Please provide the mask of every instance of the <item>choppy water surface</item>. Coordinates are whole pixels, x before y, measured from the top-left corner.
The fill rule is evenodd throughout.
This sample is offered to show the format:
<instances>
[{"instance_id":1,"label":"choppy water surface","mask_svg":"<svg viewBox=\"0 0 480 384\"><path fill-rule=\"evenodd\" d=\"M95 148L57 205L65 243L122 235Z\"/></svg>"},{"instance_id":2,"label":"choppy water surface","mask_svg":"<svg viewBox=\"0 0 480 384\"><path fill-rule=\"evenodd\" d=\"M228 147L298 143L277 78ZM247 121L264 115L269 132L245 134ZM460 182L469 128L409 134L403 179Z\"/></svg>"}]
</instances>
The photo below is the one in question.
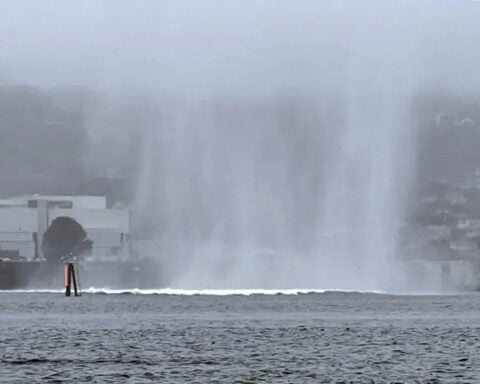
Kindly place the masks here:
<instances>
[{"instance_id":1,"label":"choppy water surface","mask_svg":"<svg viewBox=\"0 0 480 384\"><path fill-rule=\"evenodd\" d=\"M194 382L201 383L251 383L266 382L295 383L325 383L414 382L425 383L480 382L480 368L478 353L480 349L480 294L452 296L398 296L358 293L319 293L292 295L192 295L86 294L80 298L68 298L56 293L4 293L0 293L0 382L83 382L144 383L151 382L174 383Z\"/></svg>"}]
</instances>

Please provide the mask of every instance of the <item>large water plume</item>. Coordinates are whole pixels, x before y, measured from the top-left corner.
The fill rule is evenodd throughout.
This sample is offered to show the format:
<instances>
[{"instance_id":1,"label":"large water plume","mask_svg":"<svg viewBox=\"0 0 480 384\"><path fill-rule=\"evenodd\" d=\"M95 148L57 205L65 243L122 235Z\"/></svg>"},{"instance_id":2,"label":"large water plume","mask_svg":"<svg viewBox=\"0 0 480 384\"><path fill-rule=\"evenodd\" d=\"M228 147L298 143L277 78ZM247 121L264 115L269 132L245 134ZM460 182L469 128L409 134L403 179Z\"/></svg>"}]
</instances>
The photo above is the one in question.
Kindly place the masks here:
<instances>
[{"instance_id":1,"label":"large water plume","mask_svg":"<svg viewBox=\"0 0 480 384\"><path fill-rule=\"evenodd\" d=\"M374 19L373 25L364 20L354 23L355 36L343 36L343 48L338 50L344 57L339 66L320 68L309 89L285 89L272 95L260 96L245 95L185 101L165 107L154 140L150 141L146 153L144 181L155 182L157 213L157 238L162 246L160 252L166 255L175 287L241 287L378 289L387 287L394 262L397 235L412 171L411 160L414 144L409 122L409 111L412 94L412 64L409 60L413 47L395 33L385 29ZM338 35L329 36L337 42Z\"/></svg>"}]
</instances>

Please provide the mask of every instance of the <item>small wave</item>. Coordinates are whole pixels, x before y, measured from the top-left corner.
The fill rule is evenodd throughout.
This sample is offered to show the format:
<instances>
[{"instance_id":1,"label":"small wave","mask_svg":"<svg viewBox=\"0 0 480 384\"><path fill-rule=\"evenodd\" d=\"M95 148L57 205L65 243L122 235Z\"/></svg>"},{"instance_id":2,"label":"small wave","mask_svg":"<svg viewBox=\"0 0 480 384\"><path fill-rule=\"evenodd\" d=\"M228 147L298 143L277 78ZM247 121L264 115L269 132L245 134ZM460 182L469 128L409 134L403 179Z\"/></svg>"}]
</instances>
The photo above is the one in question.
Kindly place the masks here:
<instances>
[{"instance_id":1,"label":"small wave","mask_svg":"<svg viewBox=\"0 0 480 384\"><path fill-rule=\"evenodd\" d=\"M364 293L377 294L385 294L387 292L371 290L366 291L360 290L323 289L181 289L173 288L151 289L121 289L99 288L91 287L86 289L82 289L82 294L109 294L118 295L122 294L141 295L168 295L191 296L197 295L212 296L226 296L239 295L243 296L260 295L290 295L313 294L336 293L355 293L360 294ZM64 293L64 290L58 289L25 289L21 290L0 290L1 293Z\"/></svg>"},{"instance_id":2,"label":"small wave","mask_svg":"<svg viewBox=\"0 0 480 384\"><path fill-rule=\"evenodd\" d=\"M54 289L8 289L6 290L0 290L0 293L62 293L66 292L64 290Z\"/></svg>"}]
</instances>

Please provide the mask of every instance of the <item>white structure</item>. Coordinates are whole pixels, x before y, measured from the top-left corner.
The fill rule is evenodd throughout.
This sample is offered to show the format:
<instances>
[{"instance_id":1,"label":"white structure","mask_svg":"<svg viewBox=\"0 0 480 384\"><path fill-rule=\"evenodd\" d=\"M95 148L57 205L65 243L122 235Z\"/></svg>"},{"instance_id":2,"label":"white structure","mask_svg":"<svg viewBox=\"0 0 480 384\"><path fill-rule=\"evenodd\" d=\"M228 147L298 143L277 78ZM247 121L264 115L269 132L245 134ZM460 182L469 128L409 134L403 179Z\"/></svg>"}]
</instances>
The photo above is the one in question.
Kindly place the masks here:
<instances>
[{"instance_id":1,"label":"white structure","mask_svg":"<svg viewBox=\"0 0 480 384\"><path fill-rule=\"evenodd\" d=\"M84 227L88 236L93 242L93 256L97 258L113 258L120 259L128 256L129 222L129 212L127 208L107 209L106 204L106 198L102 196L50 196L27 195L4 199L0 199L0 256L6 257L17 254L22 257L29 259L42 259L40 246L43 235L53 220L58 217L67 216L76 220Z\"/></svg>"},{"instance_id":2,"label":"white structure","mask_svg":"<svg viewBox=\"0 0 480 384\"><path fill-rule=\"evenodd\" d=\"M430 260L419 259L408 262L408 270L409 284L410 288L416 289L420 292L456 291L473 290L477 290L479 285L479 278L478 269L475 264L470 261L464 260Z\"/></svg>"}]
</instances>

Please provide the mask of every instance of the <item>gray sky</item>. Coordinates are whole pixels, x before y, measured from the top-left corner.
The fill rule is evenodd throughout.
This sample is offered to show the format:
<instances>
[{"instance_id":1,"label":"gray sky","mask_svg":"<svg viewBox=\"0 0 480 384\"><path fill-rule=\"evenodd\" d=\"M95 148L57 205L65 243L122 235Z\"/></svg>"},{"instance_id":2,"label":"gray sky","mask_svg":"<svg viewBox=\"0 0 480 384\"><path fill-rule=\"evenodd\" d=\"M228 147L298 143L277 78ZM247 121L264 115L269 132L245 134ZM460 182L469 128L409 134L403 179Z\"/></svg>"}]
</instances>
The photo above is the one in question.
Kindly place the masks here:
<instances>
[{"instance_id":1,"label":"gray sky","mask_svg":"<svg viewBox=\"0 0 480 384\"><path fill-rule=\"evenodd\" d=\"M269 92L288 87L311 89L322 87L326 82L341 83L352 54L371 56L373 66L377 57L390 57L397 52L402 52L395 60L399 65L412 65L418 81L442 80L452 86L456 84L471 85L478 81L480 60L477 52L480 33L480 3L457 1L286 1L282 0L166 1L144 1L106 0L102 1L38 0L1 1L0 6L0 81L47 86L84 86L109 92L171 92L194 94L225 92Z\"/></svg>"}]
</instances>

